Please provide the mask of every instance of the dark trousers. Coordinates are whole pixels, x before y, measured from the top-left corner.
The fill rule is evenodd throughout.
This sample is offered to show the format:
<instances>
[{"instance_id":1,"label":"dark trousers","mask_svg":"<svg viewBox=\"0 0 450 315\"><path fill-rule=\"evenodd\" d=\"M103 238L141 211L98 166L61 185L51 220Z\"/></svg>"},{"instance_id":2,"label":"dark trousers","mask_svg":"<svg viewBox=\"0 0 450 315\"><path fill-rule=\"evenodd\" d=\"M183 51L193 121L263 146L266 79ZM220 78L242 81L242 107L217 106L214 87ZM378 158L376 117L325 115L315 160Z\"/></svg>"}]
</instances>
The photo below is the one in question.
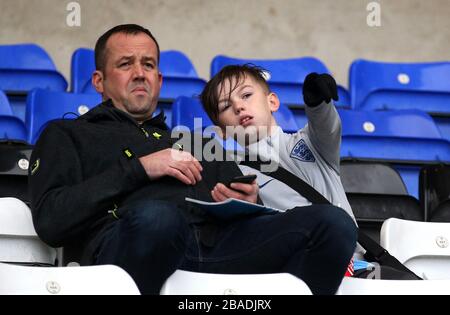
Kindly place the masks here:
<instances>
[{"instance_id":1,"label":"dark trousers","mask_svg":"<svg viewBox=\"0 0 450 315\"><path fill-rule=\"evenodd\" d=\"M357 234L354 222L342 209L327 205L319 205L295 208L284 213L257 216L220 224L218 228L215 245L210 247L205 246L196 239L196 228L188 225L180 210L171 203L164 201L147 201L128 209L121 209L123 216L106 231L95 255L95 264L115 264L126 270L133 278L143 294L158 294L164 281L177 269L210 273L224 273L243 274L288 272L305 281L314 294L334 294L339 286L356 245Z\"/></svg>"}]
</instances>

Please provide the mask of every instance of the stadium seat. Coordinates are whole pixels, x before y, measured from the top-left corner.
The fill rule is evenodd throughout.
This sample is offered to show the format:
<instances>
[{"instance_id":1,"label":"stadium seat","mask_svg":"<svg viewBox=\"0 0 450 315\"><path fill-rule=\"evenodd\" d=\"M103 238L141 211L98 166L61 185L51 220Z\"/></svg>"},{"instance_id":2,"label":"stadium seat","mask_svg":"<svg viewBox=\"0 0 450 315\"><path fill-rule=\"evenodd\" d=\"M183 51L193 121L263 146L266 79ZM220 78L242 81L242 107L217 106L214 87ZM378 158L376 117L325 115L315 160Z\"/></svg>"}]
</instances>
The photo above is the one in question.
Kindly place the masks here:
<instances>
[{"instance_id":1,"label":"stadium seat","mask_svg":"<svg viewBox=\"0 0 450 315\"><path fill-rule=\"evenodd\" d=\"M409 195L403 182L398 172L389 165L375 162L358 162L342 161L340 169L341 179L350 204L358 224L361 229L374 240L379 242L381 225L385 220L392 217L411 220L424 221L424 213L417 199Z\"/></svg>"},{"instance_id":2,"label":"stadium seat","mask_svg":"<svg viewBox=\"0 0 450 315\"><path fill-rule=\"evenodd\" d=\"M12 198L0 198L0 261L3 262L30 265L39 265L56 266L56 250L43 243L37 235L32 222L31 212L27 205L18 199ZM3 283L3 278L0 282Z\"/></svg>"},{"instance_id":3,"label":"stadium seat","mask_svg":"<svg viewBox=\"0 0 450 315\"><path fill-rule=\"evenodd\" d=\"M42 267L20 266L0 263L0 294L3 295L139 295L140 293L133 279L122 269L116 266L110 265L75 267Z\"/></svg>"},{"instance_id":4,"label":"stadium seat","mask_svg":"<svg viewBox=\"0 0 450 315\"><path fill-rule=\"evenodd\" d=\"M18 142L5 142L0 141L0 198L5 197L12 197L17 198L24 202L29 202L28 189L28 174L29 162L32 150L32 146L30 145Z\"/></svg>"},{"instance_id":5,"label":"stadium seat","mask_svg":"<svg viewBox=\"0 0 450 315\"><path fill-rule=\"evenodd\" d=\"M425 279L435 280L442 279L450 279L450 249L449 245L450 235L450 223L418 222L392 218L384 221L381 231L381 245L402 263L419 276Z\"/></svg>"},{"instance_id":6,"label":"stadium seat","mask_svg":"<svg viewBox=\"0 0 450 315\"><path fill-rule=\"evenodd\" d=\"M417 280L378 280L344 277L344 278L336 294L337 295L450 295L450 281L446 280L431 280L427 281Z\"/></svg>"},{"instance_id":7,"label":"stadium seat","mask_svg":"<svg viewBox=\"0 0 450 315\"><path fill-rule=\"evenodd\" d=\"M32 91L27 99L26 123L28 130L28 142L34 145L47 123L53 120L64 119L73 119L85 113L92 108L101 103L101 96L98 94L79 94L60 92L55 92L41 89L37 89Z\"/></svg>"},{"instance_id":8,"label":"stadium seat","mask_svg":"<svg viewBox=\"0 0 450 315\"><path fill-rule=\"evenodd\" d=\"M4 92L0 90L0 115L4 116L2 115L8 116L13 115L12 109L11 108L7 97Z\"/></svg>"},{"instance_id":9,"label":"stadium seat","mask_svg":"<svg viewBox=\"0 0 450 315\"><path fill-rule=\"evenodd\" d=\"M25 104L26 96L32 89L37 88L47 89L57 91L65 91L67 88L67 83L64 77L57 71L55 66L49 55L40 46L33 44L18 44L16 45L0 45L0 90L3 90L8 96L14 114L24 121L25 115Z\"/></svg>"},{"instance_id":10,"label":"stadium seat","mask_svg":"<svg viewBox=\"0 0 450 315\"><path fill-rule=\"evenodd\" d=\"M292 275L286 273L270 274L218 274L193 272L181 270L178 270L168 278L161 289L160 295L262 295L311 295L312 293L306 284L301 280Z\"/></svg>"},{"instance_id":11,"label":"stadium seat","mask_svg":"<svg viewBox=\"0 0 450 315\"><path fill-rule=\"evenodd\" d=\"M269 60L259 59L244 59L234 58L220 55L213 58L211 65L211 77L220 71L224 66L250 63L261 67L267 70L267 81L272 91L276 93L280 99L280 101L289 107L304 106L302 94L302 85L306 76L311 72L324 73L330 73L326 66L319 60L313 57L307 57L287 59L273 59ZM338 86L339 101L335 104L342 107L350 106L350 101L348 92L342 87Z\"/></svg>"},{"instance_id":12,"label":"stadium seat","mask_svg":"<svg viewBox=\"0 0 450 315\"><path fill-rule=\"evenodd\" d=\"M450 107L446 104L450 104L450 62L414 63L392 63L378 62L359 59L354 61L350 67L349 80L349 85L351 96L352 108L366 110L385 110L416 109L428 112L435 118L443 136L450 140Z\"/></svg>"},{"instance_id":13,"label":"stadium seat","mask_svg":"<svg viewBox=\"0 0 450 315\"><path fill-rule=\"evenodd\" d=\"M342 135L341 158L350 160L355 159L359 160L382 161L397 165L410 194L418 198L418 178L420 167L424 164L429 164L450 161L450 142L442 137L432 118L427 114L419 110L385 111L371 111L339 110L342 123Z\"/></svg>"},{"instance_id":14,"label":"stadium seat","mask_svg":"<svg viewBox=\"0 0 450 315\"><path fill-rule=\"evenodd\" d=\"M426 166L421 169L419 182L420 188L420 198L421 204L425 211L426 221L439 222L450 222L450 165L437 164L439 165L434 165Z\"/></svg>"},{"instance_id":15,"label":"stadium seat","mask_svg":"<svg viewBox=\"0 0 450 315\"><path fill-rule=\"evenodd\" d=\"M23 121L18 118L14 116L4 116L0 115L0 141L27 141L27 131Z\"/></svg>"},{"instance_id":16,"label":"stadium seat","mask_svg":"<svg viewBox=\"0 0 450 315\"><path fill-rule=\"evenodd\" d=\"M95 63L94 50L86 48L77 48L72 55L71 64L71 86L70 90L74 93L97 93L91 83L92 74L95 70Z\"/></svg>"}]
</instances>

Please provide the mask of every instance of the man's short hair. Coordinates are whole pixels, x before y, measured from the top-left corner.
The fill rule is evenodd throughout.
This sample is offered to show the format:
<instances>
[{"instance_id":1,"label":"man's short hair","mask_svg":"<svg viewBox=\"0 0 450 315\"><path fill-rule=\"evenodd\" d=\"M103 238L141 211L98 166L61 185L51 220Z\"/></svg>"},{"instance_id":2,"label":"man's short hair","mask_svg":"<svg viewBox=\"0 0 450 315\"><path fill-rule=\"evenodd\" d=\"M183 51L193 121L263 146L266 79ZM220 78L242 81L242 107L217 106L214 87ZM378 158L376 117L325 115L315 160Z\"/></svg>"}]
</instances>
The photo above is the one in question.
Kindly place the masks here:
<instances>
[{"instance_id":1,"label":"man's short hair","mask_svg":"<svg viewBox=\"0 0 450 315\"><path fill-rule=\"evenodd\" d=\"M224 87L224 82L228 81L230 87L229 91L225 91L227 96L230 97L232 92L241 85L247 76L252 78L268 93L271 91L265 78L268 72L268 71L261 67L248 63L249 64L237 65L230 65L223 68L209 81L203 90L200 97L204 109L214 124L218 125L218 120L219 112L218 108L220 95L222 94Z\"/></svg>"},{"instance_id":2,"label":"man's short hair","mask_svg":"<svg viewBox=\"0 0 450 315\"><path fill-rule=\"evenodd\" d=\"M112 28L103 34L97 41L95 47L95 60L96 70L104 72L106 64L107 52L106 45L108 40L113 34L120 33L135 35L140 33L144 33L148 35L155 43L157 47L157 62L159 65L160 54L160 50L158 42L149 30L143 27L136 24L122 24L124 25L119 25Z\"/></svg>"}]
</instances>

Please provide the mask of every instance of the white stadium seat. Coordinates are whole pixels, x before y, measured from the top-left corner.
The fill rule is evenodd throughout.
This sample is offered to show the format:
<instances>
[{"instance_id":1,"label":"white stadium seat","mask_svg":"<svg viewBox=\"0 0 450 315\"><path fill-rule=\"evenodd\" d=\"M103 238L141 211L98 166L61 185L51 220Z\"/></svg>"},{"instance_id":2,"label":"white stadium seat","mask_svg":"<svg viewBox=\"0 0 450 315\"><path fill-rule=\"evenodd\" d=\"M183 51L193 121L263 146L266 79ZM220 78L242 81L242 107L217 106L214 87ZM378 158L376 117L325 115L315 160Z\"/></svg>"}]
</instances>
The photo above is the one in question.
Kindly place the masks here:
<instances>
[{"instance_id":1,"label":"white stadium seat","mask_svg":"<svg viewBox=\"0 0 450 315\"><path fill-rule=\"evenodd\" d=\"M116 266L110 265L79 267L44 267L22 266L0 263L0 295L108 295L139 295L140 293L132 278L122 269Z\"/></svg>"},{"instance_id":2,"label":"white stadium seat","mask_svg":"<svg viewBox=\"0 0 450 315\"><path fill-rule=\"evenodd\" d=\"M385 221L382 226L381 233L381 245L400 261L419 276L426 280L439 279L450 279L450 223L419 222L392 218Z\"/></svg>"},{"instance_id":3,"label":"white stadium seat","mask_svg":"<svg viewBox=\"0 0 450 315\"><path fill-rule=\"evenodd\" d=\"M312 293L306 284L301 280L292 275L286 273L266 274L222 274L202 273L178 270L168 278L162 288L160 294L163 295L311 295Z\"/></svg>"},{"instance_id":4,"label":"white stadium seat","mask_svg":"<svg viewBox=\"0 0 450 315\"><path fill-rule=\"evenodd\" d=\"M425 281L419 280L376 280L345 277L342 282L336 294L339 295L450 295L450 280L429 280Z\"/></svg>"},{"instance_id":5,"label":"white stadium seat","mask_svg":"<svg viewBox=\"0 0 450 315\"><path fill-rule=\"evenodd\" d=\"M5 262L27 264L34 264L55 265L56 255L56 250L50 247L41 241L37 235L32 222L31 212L27 205L18 199L12 198L0 198L0 261Z\"/></svg>"}]
</instances>

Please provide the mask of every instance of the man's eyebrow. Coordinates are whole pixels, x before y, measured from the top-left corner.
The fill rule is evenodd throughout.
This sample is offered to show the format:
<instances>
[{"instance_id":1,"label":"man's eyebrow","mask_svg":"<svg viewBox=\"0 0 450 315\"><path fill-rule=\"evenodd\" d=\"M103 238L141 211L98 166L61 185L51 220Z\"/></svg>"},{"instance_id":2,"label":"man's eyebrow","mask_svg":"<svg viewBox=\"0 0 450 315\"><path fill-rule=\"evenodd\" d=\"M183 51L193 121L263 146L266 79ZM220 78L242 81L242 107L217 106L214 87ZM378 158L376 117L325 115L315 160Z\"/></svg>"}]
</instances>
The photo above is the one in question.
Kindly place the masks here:
<instances>
[{"instance_id":1,"label":"man's eyebrow","mask_svg":"<svg viewBox=\"0 0 450 315\"><path fill-rule=\"evenodd\" d=\"M243 85L237 88L236 90L238 93L242 91L244 89L248 87L252 88L254 86L246 84L248 85ZM218 104L220 104L221 103L229 100L229 96L225 98L219 99Z\"/></svg>"}]
</instances>

